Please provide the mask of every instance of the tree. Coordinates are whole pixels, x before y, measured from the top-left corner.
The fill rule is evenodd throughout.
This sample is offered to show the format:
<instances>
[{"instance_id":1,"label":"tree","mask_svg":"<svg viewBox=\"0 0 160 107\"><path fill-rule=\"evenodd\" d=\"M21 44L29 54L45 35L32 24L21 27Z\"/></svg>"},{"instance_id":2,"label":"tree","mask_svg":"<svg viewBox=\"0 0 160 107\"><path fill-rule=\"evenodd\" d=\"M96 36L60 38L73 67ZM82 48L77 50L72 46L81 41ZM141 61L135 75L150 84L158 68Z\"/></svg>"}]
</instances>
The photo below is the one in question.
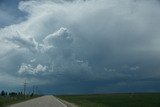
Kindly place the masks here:
<instances>
[{"instance_id":1,"label":"tree","mask_svg":"<svg viewBox=\"0 0 160 107\"><path fill-rule=\"evenodd\" d=\"M17 93L15 92L11 92L10 91L9 96L13 97L17 95Z\"/></svg>"},{"instance_id":2,"label":"tree","mask_svg":"<svg viewBox=\"0 0 160 107\"><path fill-rule=\"evenodd\" d=\"M5 96L5 93L3 89L1 92L1 96Z\"/></svg>"},{"instance_id":3,"label":"tree","mask_svg":"<svg viewBox=\"0 0 160 107\"><path fill-rule=\"evenodd\" d=\"M30 97L33 97L34 93L31 93Z\"/></svg>"}]
</instances>

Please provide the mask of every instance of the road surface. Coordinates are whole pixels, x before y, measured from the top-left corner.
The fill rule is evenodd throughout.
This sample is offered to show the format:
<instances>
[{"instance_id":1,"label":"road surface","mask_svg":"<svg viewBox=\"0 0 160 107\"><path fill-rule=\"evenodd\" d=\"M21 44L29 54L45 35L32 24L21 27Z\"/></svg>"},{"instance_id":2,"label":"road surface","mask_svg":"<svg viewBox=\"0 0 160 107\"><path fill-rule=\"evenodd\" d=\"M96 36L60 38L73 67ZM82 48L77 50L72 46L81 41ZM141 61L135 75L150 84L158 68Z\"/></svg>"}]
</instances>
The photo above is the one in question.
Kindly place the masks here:
<instances>
[{"instance_id":1,"label":"road surface","mask_svg":"<svg viewBox=\"0 0 160 107\"><path fill-rule=\"evenodd\" d=\"M67 106L58 100L58 99L51 95L46 95L48 96L44 96L33 99L23 102L12 105L9 107L67 107Z\"/></svg>"}]
</instances>

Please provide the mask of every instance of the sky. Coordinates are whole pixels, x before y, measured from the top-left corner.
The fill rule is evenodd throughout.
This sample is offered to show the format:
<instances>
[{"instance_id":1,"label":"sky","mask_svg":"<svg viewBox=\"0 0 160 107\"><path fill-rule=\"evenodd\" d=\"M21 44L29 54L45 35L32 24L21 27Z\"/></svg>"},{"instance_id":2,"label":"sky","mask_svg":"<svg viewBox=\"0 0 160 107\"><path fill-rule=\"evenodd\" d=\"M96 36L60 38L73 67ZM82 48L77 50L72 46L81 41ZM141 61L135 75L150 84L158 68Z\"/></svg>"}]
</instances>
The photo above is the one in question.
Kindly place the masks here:
<instances>
[{"instance_id":1,"label":"sky","mask_svg":"<svg viewBox=\"0 0 160 107\"><path fill-rule=\"evenodd\" d=\"M0 0L0 90L15 91L23 91L23 84L26 79L27 83L27 91L30 92L33 86L38 87L39 93L48 94L75 94L98 93L139 92L160 92L160 31L160 0L79 0Z\"/></svg>"}]
</instances>

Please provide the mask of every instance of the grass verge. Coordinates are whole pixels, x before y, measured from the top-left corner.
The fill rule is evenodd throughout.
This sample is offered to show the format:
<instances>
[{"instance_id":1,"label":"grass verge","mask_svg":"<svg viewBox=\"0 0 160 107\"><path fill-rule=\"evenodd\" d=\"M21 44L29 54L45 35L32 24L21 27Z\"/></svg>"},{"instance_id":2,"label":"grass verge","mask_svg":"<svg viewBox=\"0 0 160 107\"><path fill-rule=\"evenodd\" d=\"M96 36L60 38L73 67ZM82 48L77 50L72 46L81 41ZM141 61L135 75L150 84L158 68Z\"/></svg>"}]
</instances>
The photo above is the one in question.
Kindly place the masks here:
<instances>
[{"instance_id":1,"label":"grass verge","mask_svg":"<svg viewBox=\"0 0 160 107\"><path fill-rule=\"evenodd\" d=\"M12 97L8 96L0 96L0 107L4 107L17 103L25 101L31 99L38 97L40 96L32 96L34 97L26 96L27 97L21 96L16 96Z\"/></svg>"},{"instance_id":2,"label":"grass verge","mask_svg":"<svg viewBox=\"0 0 160 107\"><path fill-rule=\"evenodd\" d=\"M59 97L61 99L62 99L75 104L79 106L80 107L160 107L160 93L127 93L129 94L125 93L127 94L107 94L91 95L66 95L56 96Z\"/></svg>"}]
</instances>

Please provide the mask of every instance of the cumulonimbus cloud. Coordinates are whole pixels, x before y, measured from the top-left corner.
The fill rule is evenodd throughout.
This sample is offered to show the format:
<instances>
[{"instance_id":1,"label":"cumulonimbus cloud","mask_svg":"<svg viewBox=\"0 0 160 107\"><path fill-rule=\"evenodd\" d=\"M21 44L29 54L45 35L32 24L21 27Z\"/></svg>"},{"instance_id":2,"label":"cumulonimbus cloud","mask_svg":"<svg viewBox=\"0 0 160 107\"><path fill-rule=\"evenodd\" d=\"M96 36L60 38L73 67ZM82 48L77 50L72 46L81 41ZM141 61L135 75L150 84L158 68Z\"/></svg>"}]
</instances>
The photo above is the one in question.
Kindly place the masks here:
<instances>
[{"instance_id":1,"label":"cumulonimbus cloud","mask_svg":"<svg viewBox=\"0 0 160 107\"><path fill-rule=\"evenodd\" d=\"M72 53L71 45L74 40L72 35L68 30L67 28L60 28L60 29L51 34L50 34L43 39L43 43L41 44L37 43L34 38L27 38L21 37L22 35L17 37L13 36L12 38L7 38L7 40L18 45L19 46L23 48L29 49L32 53L34 50L34 54L39 55L37 54L41 54L43 57L46 53L50 59L51 60L47 61L49 64L48 66L44 66L40 64L39 64L35 67L31 64L33 63L40 58L38 58L38 57L31 60L30 59L30 64L22 63L18 71L19 74L24 74L29 75L27 74L33 75L37 75L51 73L57 73L72 74L73 70L75 76L82 72L86 72L86 74L90 72L91 70L91 66L90 68L87 61L85 61L77 59L76 58L73 52ZM45 56L44 59L45 61Z\"/></svg>"},{"instance_id":2,"label":"cumulonimbus cloud","mask_svg":"<svg viewBox=\"0 0 160 107\"><path fill-rule=\"evenodd\" d=\"M160 52L159 43L160 25L159 21L160 17L160 11L156 11L160 9L158 0L148 1L150 0L132 0L128 1L124 0L92 0L67 2L56 2L53 0L48 0L44 1L40 0L31 0L27 1L24 1L19 4L19 9L23 12L27 12L26 20L18 24L17 24L0 29L0 38L5 37L11 42L22 48L30 50L29 52L25 50L14 49L25 58L20 60L16 64L22 67L15 66L15 72L20 71L26 71L22 69L28 69L30 74L40 74L48 71L51 75L47 75L42 79L50 80L57 73L62 73L68 81L73 81L70 79L79 80L97 80L97 81L101 80L105 82L109 80L112 81L120 82L124 80L124 78L131 79L131 81L137 81L142 78L159 78L160 73L157 71L160 69L158 65ZM2 51L7 49L9 50L14 48L3 41L0 46ZM13 32L18 31L24 35L17 36L13 36ZM36 71L35 69L41 69L47 66L47 70L41 70L45 72ZM9 57L5 61L15 60L14 57ZM58 81L64 82L63 79ZM35 58L37 60L30 61ZM36 68L40 63L41 65Z\"/></svg>"}]
</instances>

